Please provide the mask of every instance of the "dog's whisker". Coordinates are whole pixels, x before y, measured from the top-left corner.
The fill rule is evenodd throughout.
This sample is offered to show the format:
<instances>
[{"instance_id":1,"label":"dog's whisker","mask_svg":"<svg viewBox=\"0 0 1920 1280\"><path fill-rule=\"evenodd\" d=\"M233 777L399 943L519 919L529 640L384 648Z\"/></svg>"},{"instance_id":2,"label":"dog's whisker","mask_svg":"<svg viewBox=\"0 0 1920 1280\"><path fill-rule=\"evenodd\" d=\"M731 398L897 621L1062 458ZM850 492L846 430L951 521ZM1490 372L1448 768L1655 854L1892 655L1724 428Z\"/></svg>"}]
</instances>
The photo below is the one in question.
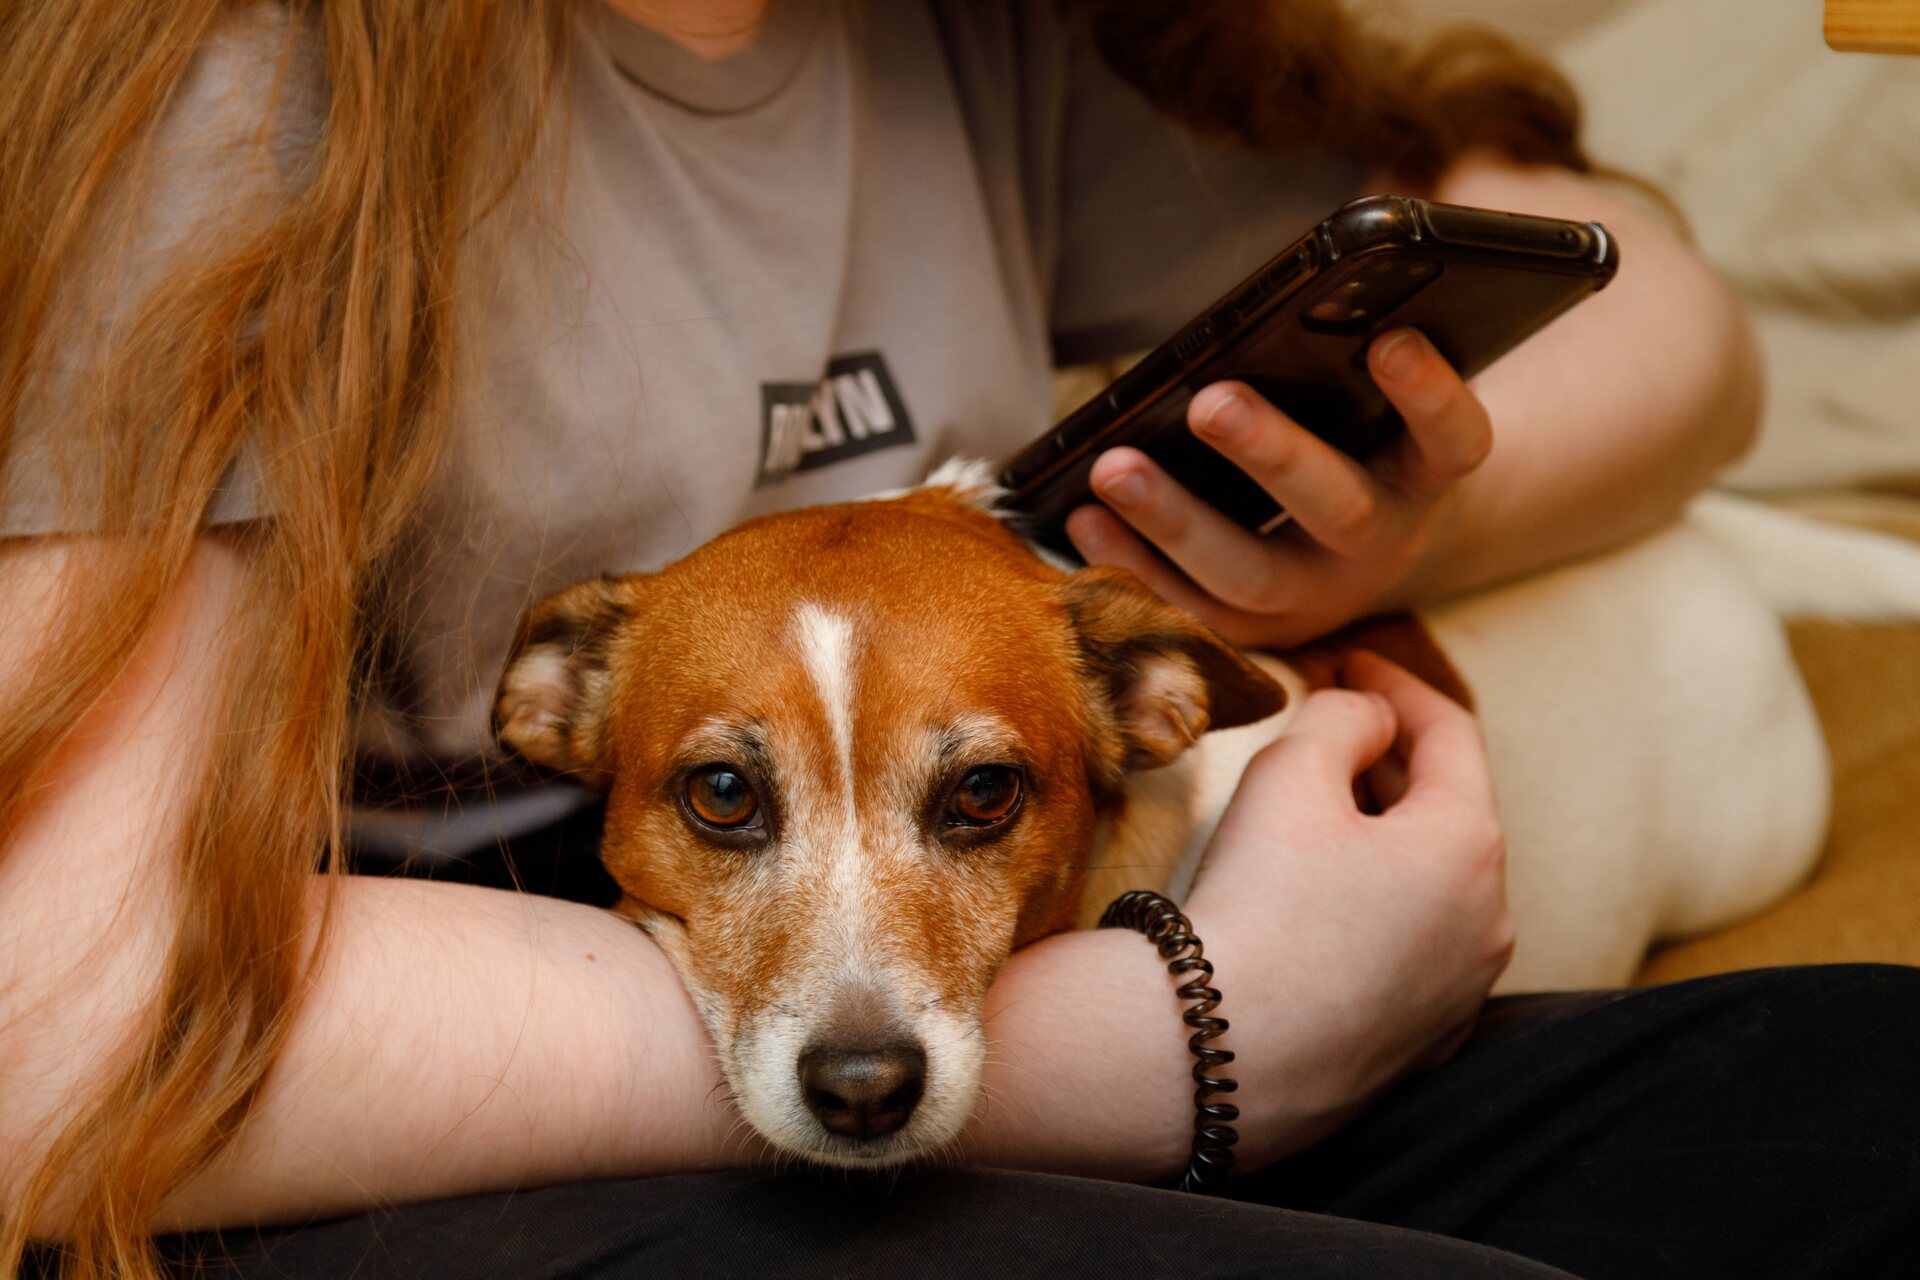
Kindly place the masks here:
<instances>
[{"instance_id":1,"label":"dog's whisker","mask_svg":"<svg viewBox=\"0 0 1920 1280\"><path fill-rule=\"evenodd\" d=\"M956 1134L933 1145L927 1153L927 1162L938 1167L963 1167L966 1162L963 1157L960 1135Z\"/></svg>"}]
</instances>

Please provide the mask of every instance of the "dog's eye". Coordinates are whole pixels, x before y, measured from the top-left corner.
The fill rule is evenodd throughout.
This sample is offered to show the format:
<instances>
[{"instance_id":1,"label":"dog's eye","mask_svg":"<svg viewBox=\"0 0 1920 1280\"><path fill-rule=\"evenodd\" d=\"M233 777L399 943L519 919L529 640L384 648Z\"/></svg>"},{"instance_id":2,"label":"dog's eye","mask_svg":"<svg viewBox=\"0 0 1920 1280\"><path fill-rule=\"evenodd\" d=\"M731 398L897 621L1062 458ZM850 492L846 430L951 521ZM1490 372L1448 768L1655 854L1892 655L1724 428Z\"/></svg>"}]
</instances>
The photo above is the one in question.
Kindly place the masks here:
<instances>
[{"instance_id":1,"label":"dog's eye","mask_svg":"<svg viewBox=\"0 0 1920 1280\"><path fill-rule=\"evenodd\" d=\"M948 802L946 820L950 825L970 827L992 826L1007 819L1018 806L1022 795L1021 778L1018 771L1008 766L993 765L974 769L962 778Z\"/></svg>"},{"instance_id":2,"label":"dog's eye","mask_svg":"<svg viewBox=\"0 0 1920 1280\"><path fill-rule=\"evenodd\" d=\"M688 777L685 794L689 810L702 823L721 830L736 830L752 826L759 814L759 804L752 788L743 775L726 765L712 765L698 770Z\"/></svg>"}]
</instances>

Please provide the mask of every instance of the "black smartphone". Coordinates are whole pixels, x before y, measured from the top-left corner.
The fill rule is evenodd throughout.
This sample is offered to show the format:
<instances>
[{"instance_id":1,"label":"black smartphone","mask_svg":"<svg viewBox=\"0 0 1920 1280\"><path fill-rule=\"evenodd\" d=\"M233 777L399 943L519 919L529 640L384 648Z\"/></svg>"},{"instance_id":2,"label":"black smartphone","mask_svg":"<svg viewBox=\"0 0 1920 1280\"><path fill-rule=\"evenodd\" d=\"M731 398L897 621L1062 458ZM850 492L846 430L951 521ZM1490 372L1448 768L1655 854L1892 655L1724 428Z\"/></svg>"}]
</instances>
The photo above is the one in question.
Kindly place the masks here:
<instances>
[{"instance_id":1,"label":"black smartphone","mask_svg":"<svg viewBox=\"0 0 1920 1280\"><path fill-rule=\"evenodd\" d=\"M1602 225L1440 204L1407 197L1375 196L1348 203L1251 275L1109 386L1008 462L1000 478L1030 537L1071 554L1062 524L1070 511L1093 500L1087 475L1100 452L1123 443L1141 449L1190 491L1250 530L1269 532L1287 519L1277 503L1247 475L1192 434L1185 421L1189 401L1198 390L1223 379L1241 379L1302 426L1355 457L1364 458L1405 427L1374 383L1366 364L1366 349L1383 330L1405 326L1419 329L1464 377L1472 377L1615 276L1619 247Z\"/></svg>"}]
</instances>

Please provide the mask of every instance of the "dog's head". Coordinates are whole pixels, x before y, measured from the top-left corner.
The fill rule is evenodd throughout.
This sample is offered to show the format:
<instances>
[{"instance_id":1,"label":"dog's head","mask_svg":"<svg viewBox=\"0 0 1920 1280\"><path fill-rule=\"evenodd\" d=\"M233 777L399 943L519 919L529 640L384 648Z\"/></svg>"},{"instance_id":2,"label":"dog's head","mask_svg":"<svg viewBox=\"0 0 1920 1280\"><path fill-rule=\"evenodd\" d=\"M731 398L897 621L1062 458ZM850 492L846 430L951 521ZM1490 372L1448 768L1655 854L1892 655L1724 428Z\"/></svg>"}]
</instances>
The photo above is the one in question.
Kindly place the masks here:
<instances>
[{"instance_id":1,"label":"dog's head","mask_svg":"<svg viewBox=\"0 0 1920 1280\"><path fill-rule=\"evenodd\" d=\"M497 695L497 735L526 758L602 787L608 802L603 860L626 894L622 904L671 954L712 1032L725 1075L746 1118L775 1145L820 1162L875 1166L914 1157L955 1137L973 1107L984 1051L981 1000L1010 949L1071 925L1098 813L1115 798L1127 771L1167 764L1208 728L1251 722L1279 709L1285 694L1224 641L1120 571L1051 569L982 507L979 491L937 486L892 499L793 511L743 525L657 573L583 582L536 605L523 625Z\"/></svg>"}]
</instances>

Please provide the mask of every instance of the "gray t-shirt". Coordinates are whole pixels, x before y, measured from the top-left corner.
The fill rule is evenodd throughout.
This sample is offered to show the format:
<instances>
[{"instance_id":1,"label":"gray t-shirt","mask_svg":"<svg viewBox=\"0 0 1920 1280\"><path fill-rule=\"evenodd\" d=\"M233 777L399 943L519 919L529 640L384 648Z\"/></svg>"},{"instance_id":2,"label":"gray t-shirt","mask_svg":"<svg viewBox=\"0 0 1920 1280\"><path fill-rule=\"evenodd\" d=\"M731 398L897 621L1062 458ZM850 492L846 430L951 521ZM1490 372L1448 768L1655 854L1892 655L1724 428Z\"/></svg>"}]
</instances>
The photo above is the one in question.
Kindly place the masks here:
<instances>
[{"instance_id":1,"label":"gray t-shirt","mask_svg":"<svg viewBox=\"0 0 1920 1280\"><path fill-rule=\"evenodd\" d=\"M488 705L517 618L531 601L582 576L654 569L753 514L911 484L952 453L1004 458L1049 425L1051 367L1150 345L1359 187L1360 170L1336 158L1260 156L1200 140L1151 111L1046 4L1014 0L779 0L748 50L710 62L596 4L581 13L566 95L570 127L554 223L515 232L477 298L470 368L446 465L427 502L390 658L361 735L367 758L414 798L359 813L361 839L376 845L452 852L557 815L576 800L560 789L425 794L433 779L468 776L488 752ZM203 53L196 75L231 87L230 102L258 102L267 24L254 19ZM0 531L32 526L11 497Z\"/></svg>"}]
</instances>

